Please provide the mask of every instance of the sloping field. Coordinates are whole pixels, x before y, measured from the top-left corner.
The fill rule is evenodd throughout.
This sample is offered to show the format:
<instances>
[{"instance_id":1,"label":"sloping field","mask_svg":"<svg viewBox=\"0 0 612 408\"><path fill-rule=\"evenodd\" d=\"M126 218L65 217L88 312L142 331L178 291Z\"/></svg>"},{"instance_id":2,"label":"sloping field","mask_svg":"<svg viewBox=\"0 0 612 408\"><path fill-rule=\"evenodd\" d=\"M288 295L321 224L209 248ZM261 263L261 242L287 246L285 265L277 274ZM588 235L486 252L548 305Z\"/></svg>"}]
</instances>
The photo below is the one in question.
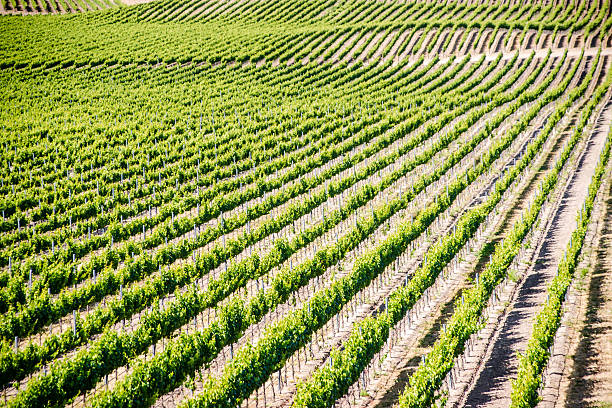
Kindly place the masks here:
<instances>
[{"instance_id":1,"label":"sloping field","mask_svg":"<svg viewBox=\"0 0 612 408\"><path fill-rule=\"evenodd\" d=\"M11 407L431 407L517 407L606 406L610 404L612 348L611 280L612 17L609 0L559 1L200 0L116 1L110 0L2 1L0 60L0 156L0 405Z\"/></svg>"}]
</instances>

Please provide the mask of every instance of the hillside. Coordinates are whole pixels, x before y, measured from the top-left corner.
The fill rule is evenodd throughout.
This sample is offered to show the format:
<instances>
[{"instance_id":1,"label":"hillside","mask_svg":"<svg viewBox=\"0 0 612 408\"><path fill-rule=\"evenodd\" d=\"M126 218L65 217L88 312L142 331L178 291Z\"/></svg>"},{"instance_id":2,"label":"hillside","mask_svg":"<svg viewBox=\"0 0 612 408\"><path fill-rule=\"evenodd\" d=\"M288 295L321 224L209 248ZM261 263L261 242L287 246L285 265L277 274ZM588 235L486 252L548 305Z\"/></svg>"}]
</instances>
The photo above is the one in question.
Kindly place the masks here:
<instances>
[{"instance_id":1,"label":"hillside","mask_svg":"<svg viewBox=\"0 0 612 408\"><path fill-rule=\"evenodd\" d=\"M612 17L609 0L460 1L420 0L135 0L5 0L0 9L0 117L2 150L0 164L0 404L9 407L426 407L578 407L611 404L612 275L610 271L612 106Z\"/></svg>"}]
</instances>

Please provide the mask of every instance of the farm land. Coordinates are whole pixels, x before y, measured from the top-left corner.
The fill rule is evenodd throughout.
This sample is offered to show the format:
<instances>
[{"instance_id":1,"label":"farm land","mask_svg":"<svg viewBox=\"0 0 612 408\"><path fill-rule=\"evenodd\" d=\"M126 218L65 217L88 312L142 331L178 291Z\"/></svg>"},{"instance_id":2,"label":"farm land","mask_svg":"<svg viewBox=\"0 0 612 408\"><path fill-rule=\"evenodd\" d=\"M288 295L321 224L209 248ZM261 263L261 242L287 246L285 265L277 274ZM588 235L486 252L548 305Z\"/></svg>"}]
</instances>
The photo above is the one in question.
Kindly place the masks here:
<instances>
[{"instance_id":1,"label":"farm land","mask_svg":"<svg viewBox=\"0 0 612 408\"><path fill-rule=\"evenodd\" d=\"M413 0L2 0L0 7L0 157L0 407L174 408L347 407L612 407L612 14L609 0L457 1Z\"/></svg>"}]
</instances>

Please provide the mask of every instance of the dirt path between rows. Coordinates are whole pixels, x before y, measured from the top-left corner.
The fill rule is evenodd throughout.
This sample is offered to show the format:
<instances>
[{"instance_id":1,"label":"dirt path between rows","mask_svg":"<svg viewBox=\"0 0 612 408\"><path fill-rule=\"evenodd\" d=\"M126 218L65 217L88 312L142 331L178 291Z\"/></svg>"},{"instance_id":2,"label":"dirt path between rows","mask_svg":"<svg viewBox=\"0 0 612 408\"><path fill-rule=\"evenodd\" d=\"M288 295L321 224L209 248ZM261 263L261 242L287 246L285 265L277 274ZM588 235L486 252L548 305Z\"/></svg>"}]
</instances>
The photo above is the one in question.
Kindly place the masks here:
<instances>
[{"instance_id":1,"label":"dirt path between rows","mask_svg":"<svg viewBox=\"0 0 612 408\"><path fill-rule=\"evenodd\" d=\"M510 303L512 305L506 313L499 326L475 380L461 405L469 407L506 407L510 405L511 380L516 376L517 366L516 353L524 351L532 329L533 319L546 299L546 288L556 271L561 258L576 224L575 215L586 197L591 177L594 172L599 155L603 147L610 125L600 127L589 136L589 140L582 155L577 162L575 172L570 178L544 238L539 244L531 267ZM612 118L612 104L608 103L600 118Z\"/></svg>"},{"instance_id":2,"label":"dirt path between rows","mask_svg":"<svg viewBox=\"0 0 612 408\"><path fill-rule=\"evenodd\" d=\"M497 221L492 221L480 238L476 239L477 243L467 245L471 248L467 257L462 255L463 260L458 267L463 275L461 280L457 279L457 282L453 283L453 291L437 307L437 314L429 317L421 334L417 342L406 343L401 355L397 357L398 362L394 363L395 371L385 381L383 386L376 384L379 391L364 405L373 408L391 407L395 405L400 394L408 382L409 377L419 364L421 356L428 353L433 343L438 339L439 333L450 317L453 312L456 299L460 297L464 288L470 286L470 280L469 276L473 276L473 272L483 257L484 243L490 240L494 233L505 220L506 210L501 210ZM517 195L510 199L508 203L504 203L505 208L515 208L520 206L524 198L519 192L526 188L523 184L521 188L515 186ZM531 138L535 137L541 128L541 121L546 121L549 114L545 114L528 132L532 134ZM548 156L552 155L555 150L556 142L545 149L552 149ZM533 175L526 178L531 180Z\"/></svg>"},{"instance_id":3,"label":"dirt path between rows","mask_svg":"<svg viewBox=\"0 0 612 408\"><path fill-rule=\"evenodd\" d=\"M601 217L602 226L596 239L592 256L591 271L585 282L586 287L578 287L579 294L580 314L559 329L569 330L569 337L576 336L571 340L577 343L570 346L564 361L552 368L555 374L562 377L550 392L559 395L554 403L550 402L545 392L544 402L538 407L612 407L612 334L612 263L612 186L609 179ZM612 117L608 116L603 123L597 124L603 131L609 131L612 124ZM582 320L581 323L574 320Z\"/></svg>"}]
</instances>

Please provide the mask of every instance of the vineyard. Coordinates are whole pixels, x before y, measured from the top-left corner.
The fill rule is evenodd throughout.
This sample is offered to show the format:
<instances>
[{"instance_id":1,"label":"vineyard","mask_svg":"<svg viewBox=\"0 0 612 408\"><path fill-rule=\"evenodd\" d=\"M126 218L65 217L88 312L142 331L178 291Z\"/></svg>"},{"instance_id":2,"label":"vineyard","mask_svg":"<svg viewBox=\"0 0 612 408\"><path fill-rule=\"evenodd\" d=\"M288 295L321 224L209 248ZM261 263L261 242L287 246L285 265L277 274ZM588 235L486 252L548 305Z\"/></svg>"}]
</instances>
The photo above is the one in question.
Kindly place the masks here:
<instances>
[{"instance_id":1,"label":"vineyard","mask_svg":"<svg viewBox=\"0 0 612 408\"><path fill-rule=\"evenodd\" d=\"M0 126L0 145L0 407L61 407L256 408L265 407L602 407L612 403L612 18L609 0L153 0L3 0L0 5Z\"/></svg>"}]
</instances>

